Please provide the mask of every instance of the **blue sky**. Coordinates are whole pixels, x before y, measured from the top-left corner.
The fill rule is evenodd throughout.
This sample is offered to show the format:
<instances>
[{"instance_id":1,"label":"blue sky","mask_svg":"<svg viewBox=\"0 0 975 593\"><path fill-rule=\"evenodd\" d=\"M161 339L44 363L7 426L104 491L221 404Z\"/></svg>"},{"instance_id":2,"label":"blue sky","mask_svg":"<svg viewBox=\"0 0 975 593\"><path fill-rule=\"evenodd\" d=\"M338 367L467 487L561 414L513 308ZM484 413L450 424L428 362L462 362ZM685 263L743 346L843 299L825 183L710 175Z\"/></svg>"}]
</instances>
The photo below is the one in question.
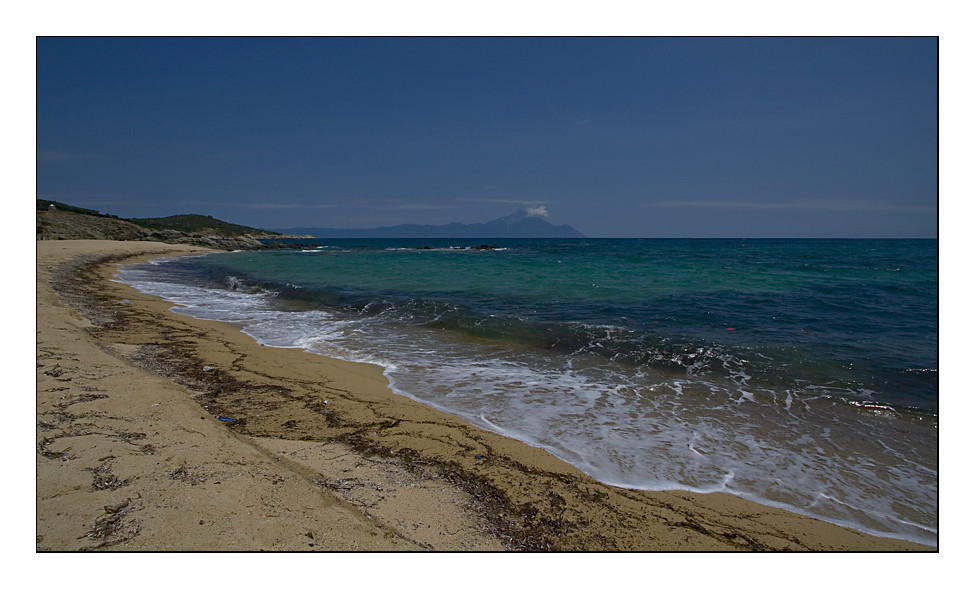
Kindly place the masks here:
<instances>
[{"instance_id":1,"label":"blue sky","mask_svg":"<svg viewBox=\"0 0 975 593\"><path fill-rule=\"evenodd\" d=\"M37 196L134 218L198 212L241 224L275 229L295 226L372 227L406 223L484 222L518 209L544 207L552 224L569 224L594 237L935 237L938 219L938 41L932 37L666 38L66 38L42 37L37 39Z\"/></svg>"}]
</instances>

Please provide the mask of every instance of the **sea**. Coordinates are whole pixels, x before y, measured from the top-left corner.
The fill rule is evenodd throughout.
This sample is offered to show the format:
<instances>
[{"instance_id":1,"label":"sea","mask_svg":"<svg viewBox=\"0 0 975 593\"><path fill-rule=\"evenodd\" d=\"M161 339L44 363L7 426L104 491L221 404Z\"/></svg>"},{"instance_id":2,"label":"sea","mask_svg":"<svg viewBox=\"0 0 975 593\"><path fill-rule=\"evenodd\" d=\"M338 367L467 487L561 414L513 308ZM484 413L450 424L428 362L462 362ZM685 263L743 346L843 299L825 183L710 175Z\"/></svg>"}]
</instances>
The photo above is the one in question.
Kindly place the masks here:
<instances>
[{"instance_id":1,"label":"sea","mask_svg":"<svg viewBox=\"0 0 975 593\"><path fill-rule=\"evenodd\" d=\"M122 268L119 280L178 305L177 312L199 318L231 322L265 346L301 349L324 356L381 365L393 391L462 418L471 424L540 447L606 484L635 489L723 492L878 535L938 545L938 240L634 239L382 240L322 239L295 248L168 258Z\"/></svg>"}]
</instances>

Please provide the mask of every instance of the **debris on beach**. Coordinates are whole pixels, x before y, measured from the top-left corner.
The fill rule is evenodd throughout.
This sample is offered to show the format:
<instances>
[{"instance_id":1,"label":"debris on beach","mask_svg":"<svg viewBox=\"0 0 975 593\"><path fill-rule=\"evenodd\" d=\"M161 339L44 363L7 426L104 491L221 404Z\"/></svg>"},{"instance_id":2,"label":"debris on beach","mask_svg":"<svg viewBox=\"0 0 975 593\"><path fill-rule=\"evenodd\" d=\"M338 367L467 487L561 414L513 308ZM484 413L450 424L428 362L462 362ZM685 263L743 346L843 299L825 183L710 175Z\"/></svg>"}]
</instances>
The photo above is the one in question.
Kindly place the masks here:
<instances>
[{"instance_id":1,"label":"debris on beach","mask_svg":"<svg viewBox=\"0 0 975 593\"><path fill-rule=\"evenodd\" d=\"M192 485L196 485L207 481L207 476L201 473L195 471L191 468L187 468L185 465L181 465L168 476L172 479L187 482Z\"/></svg>"},{"instance_id":2,"label":"debris on beach","mask_svg":"<svg viewBox=\"0 0 975 593\"><path fill-rule=\"evenodd\" d=\"M102 464L97 468L85 468L94 472L92 483L93 490L109 490L113 491L128 484L129 479L120 480L119 477L111 473L107 462Z\"/></svg>"},{"instance_id":3,"label":"debris on beach","mask_svg":"<svg viewBox=\"0 0 975 593\"><path fill-rule=\"evenodd\" d=\"M127 514L137 509L132 498L128 498L121 503L114 505L107 505L103 507L106 514L98 518L90 530L78 539L85 537L102 541L96 545L83 547L81 551L88 551L125 542L134 537L141 531L141 521L137 519L128 521L124 520Z\"/></svg>"}]
</instances>

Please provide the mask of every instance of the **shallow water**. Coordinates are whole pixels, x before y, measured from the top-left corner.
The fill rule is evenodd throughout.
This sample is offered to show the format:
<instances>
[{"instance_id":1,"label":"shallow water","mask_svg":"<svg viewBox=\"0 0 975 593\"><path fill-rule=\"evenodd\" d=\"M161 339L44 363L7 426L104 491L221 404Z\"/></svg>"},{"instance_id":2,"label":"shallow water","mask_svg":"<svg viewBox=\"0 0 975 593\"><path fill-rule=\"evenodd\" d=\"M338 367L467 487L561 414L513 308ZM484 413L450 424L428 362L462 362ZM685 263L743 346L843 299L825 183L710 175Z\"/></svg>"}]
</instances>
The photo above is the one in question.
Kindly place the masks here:
<instances>
[{"instance_id":1,"label":"shallow water","mask_svg":"<svg viewBox=\"0 0 975 593\"><path fill-rule=\"evenodd\" d=\"M724 491L868 531L933 544L937 536L937 242L921 240L504 240L486 249L471 249L487 241L329 240L325 248L219 254L127 267L121 279L182 306L180 312L203 318L240 322L246 332L268 346L303 348L320 354L383 365L394 390L485 427L542 447L605 483L643 489L679 488L702 492Z\"/></svg>"}]
</instances>

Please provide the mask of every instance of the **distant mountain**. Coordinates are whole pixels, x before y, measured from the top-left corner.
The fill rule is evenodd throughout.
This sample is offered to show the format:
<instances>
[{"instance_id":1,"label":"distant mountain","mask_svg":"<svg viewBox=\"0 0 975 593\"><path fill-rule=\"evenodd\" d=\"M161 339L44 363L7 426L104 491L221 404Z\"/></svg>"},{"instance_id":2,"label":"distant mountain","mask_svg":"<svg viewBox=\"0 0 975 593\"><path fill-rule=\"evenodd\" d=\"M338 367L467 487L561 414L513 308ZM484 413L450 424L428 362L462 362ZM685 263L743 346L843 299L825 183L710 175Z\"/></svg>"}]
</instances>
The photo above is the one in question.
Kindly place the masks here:
<instances>
[{"instance_id":1,"label":"distant mountain","mask_svg":"<svg viewBox=\"0 0 975 593\"><path fill-rule=\"evenodd\" d=\"M510 215L487 222L470 224L456 223L440 225L424 225L408 224L368 229L345 229L310 227L299 227L279 230L290 235L310 235L316 238L500 238L584 238L584 235L569 225L554 225L525 210L518 210Z\"/></svg>"}]
</instances>

